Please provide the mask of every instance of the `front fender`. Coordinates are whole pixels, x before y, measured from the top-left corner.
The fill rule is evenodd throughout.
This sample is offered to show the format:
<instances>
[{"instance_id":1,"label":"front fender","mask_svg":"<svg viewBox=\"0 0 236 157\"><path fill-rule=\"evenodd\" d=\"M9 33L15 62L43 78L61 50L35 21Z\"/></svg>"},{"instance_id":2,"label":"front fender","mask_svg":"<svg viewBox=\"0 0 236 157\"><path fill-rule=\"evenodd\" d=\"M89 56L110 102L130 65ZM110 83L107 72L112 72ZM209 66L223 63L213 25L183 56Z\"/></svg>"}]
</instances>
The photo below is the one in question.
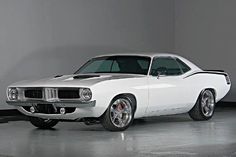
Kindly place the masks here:
<instances>
[{"instance_id":1,"label":"front fender","mask_svg":"<svg viewBox=\"0 0 236 157\"><path fill-rule=\"evenodd\" d=\"M143 86L146 82L147 83L145 78L132 78L132 79L112 80L103 82L91 87L91 88L93 95L92 99L97 101L96 102L96 107L94 108L96 115L96 117L99 117L105 112L113 98L121 94L128 93L134 95L136 99L136 108L135 117L142 117L145 113L148 103L148 89L146 88L138 88Z\"/></svg>"}]
</instances>

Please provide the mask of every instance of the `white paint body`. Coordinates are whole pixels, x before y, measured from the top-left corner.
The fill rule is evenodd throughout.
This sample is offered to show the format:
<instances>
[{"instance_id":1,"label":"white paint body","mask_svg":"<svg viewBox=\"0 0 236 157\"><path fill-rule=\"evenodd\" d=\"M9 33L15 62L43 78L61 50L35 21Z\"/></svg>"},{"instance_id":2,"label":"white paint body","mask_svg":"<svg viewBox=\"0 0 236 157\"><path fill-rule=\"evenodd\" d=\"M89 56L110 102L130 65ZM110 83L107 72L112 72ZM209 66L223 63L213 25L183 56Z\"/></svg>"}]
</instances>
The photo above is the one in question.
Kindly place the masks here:
<instances>
[{"instance_id":1,"label":"white paint body","mask_svg":"<svg viewBox=\"0 0 236 157\"><path fill-rule=\"evenodd\" d=\"M202 90L210 88L215 91L216 103L220 100L227 94L230 89L230 84L227 84L225 76L221 74L201 73L203 71L191 62L179 56L171 54L130 54L128 55L148 56L152 58L162 56L176 57L180 59L189 66L191 70L179 76L163 76L157 77L149 75L121 74L98 74L101 76L81 80L73 79L73 75L67 75L57 78L52 78L35 81L24 81L10 85L9 87L82 87L90 88L92 92L92 101L96 101L95 107L76 108L75 112L62 115L60 114L51 114L31 113L18 106L18 110L27 115L44 118L57 119L64 119L73 120L86 117L100 117L106 110L114 97L120 94L128 93L135 96L137 104L136 103L137 108L135 114L135 118L164 115L185 113L191 110L195 104ZM199 74L193 74L199 72Z\"/></svg>"}]
</instances>

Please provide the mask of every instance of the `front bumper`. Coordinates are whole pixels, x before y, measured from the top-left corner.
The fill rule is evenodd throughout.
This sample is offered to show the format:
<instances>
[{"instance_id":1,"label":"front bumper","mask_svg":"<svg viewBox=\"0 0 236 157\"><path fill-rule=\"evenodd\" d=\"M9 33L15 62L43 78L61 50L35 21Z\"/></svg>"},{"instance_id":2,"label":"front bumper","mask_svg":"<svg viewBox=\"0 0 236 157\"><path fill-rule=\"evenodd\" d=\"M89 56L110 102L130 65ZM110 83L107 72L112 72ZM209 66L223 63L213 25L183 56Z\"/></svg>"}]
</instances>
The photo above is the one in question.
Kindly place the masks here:
<instances>
[{"instance_id":1,"label":"front bumper","mask_svg":"<svg viewBox=\"0 0 236 157\"><path fill-rule=\"evenodd\" d=\"M75 101L54 101L54 102L39 100L29 100L25 101L6 101L9 105L18 106L30 106L40 104L51 104L56 107L71 107L80 108L91 107L95 107L96 101L94 101L96 100L87 102Z\"/></svg>"},{"instance_id":2,"label":"front bumper","mask_svg":"<svg viewBox=\"0 0 236 157\"><path fill-rule=\"evenodd\" d=\"M28 116L38 117L40 118L49 119L68 120L77 120L81 118L88 117L92 117L97 116L93 113L96 103L96 101L83 102L79 101L64 101L52 102L40 100L28 100L26 101L5 101L10 105L15 106L20 112ZM34 106L38 104L50 104L54 106L55 107L62 107L66 108L68 107L72 107L76 108L74 112L70 113L61 114L49 113L51 114L45 113L32 113L23 108L27 106Z\"/></svg>"}]
</instances>

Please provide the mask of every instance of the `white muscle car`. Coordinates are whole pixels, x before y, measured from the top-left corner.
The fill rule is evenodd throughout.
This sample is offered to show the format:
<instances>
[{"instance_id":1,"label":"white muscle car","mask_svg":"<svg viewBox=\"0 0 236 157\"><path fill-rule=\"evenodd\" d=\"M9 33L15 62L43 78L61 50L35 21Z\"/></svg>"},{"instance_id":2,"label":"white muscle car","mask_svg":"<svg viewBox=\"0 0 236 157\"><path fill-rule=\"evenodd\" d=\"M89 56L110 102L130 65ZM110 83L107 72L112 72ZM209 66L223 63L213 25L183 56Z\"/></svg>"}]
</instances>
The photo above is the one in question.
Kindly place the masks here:
<instances>
[{"instance_id":1,"label":"white muscle car","mask_svg":"<svg viewBox=\"0 0 236 157\"><path fill-rule=\"evenodd\" d=\"M194 120L208 120L213 116L216 102L222 99L229 91L231 84L228 74L222 71L204 71L183 57L171 54L118 54L112 55L99 56L90 60L72 75L59 75L51 78L33 81L24 81L10 85L7 89L7 103L11 105L16 106L18 110L29 117L30 121L34 126L45 129L53 127L60 121L81 121L90 124L101 123L105 129L112 131L121 131L127 129L131 124L134 118L185 113L189 113L190 117Z\"/></svg>"}]
</instances>

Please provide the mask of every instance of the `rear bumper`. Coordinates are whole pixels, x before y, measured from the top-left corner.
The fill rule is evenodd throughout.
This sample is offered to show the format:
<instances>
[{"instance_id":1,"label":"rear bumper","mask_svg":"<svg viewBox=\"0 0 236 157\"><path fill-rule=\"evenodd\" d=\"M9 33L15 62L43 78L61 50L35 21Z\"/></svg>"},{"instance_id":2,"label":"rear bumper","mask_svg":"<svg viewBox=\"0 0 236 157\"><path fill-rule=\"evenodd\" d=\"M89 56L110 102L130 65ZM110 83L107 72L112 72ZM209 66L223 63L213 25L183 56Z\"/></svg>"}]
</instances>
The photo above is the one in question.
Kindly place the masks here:
<instances>
[{"instance_id":1,"label":"rear bumper","mask_svg":"<svg viewBox=\"0 0 236 157\"><path fill-rule=\"evenodd\" d=\"M9 105L16 106L30 106L38 104L51 104L56 107L71 107L80 108L91 107L95 107L96 102L95 100L93 101L85 102L77 101L79 102L73 101L61 101L53 102L37 100L32 100L28 101L6 101Z\"/></svg>"}]
</instances>

